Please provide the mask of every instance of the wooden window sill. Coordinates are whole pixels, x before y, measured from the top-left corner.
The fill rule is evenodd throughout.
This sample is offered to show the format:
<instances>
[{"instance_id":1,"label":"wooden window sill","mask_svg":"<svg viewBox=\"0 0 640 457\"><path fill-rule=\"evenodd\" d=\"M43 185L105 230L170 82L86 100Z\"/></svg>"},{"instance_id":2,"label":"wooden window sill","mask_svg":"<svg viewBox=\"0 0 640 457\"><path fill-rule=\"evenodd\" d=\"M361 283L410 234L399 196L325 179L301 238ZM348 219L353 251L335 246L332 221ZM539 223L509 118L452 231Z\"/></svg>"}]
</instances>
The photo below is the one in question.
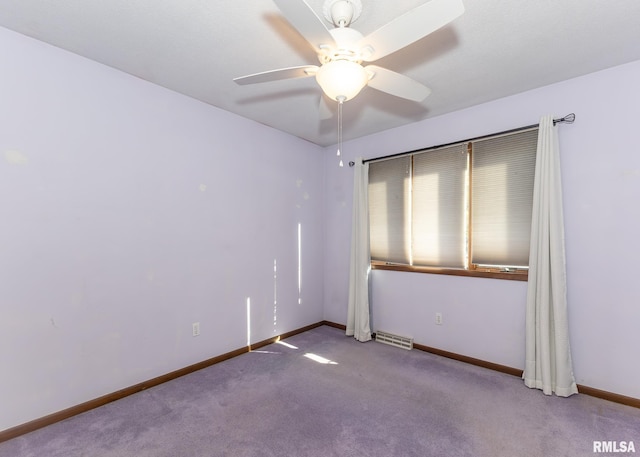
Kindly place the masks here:
<instances>
[{"instance_id":1,"label":"wooden window sill","mask_svg":"<svg viewBox=\"0 0 640 457\"><path fill-rule=\"evenodd\" d=\"M414 266L399 264L393 264L378 262L371 262L371 270L385 270L437 274L460 276L489 278L507 280L528 281L528 271L524 270L518 270L511 272L506 272L489 269L476 269L472 270L445 268L431 267Z\"/></svg>"}]
</instances>

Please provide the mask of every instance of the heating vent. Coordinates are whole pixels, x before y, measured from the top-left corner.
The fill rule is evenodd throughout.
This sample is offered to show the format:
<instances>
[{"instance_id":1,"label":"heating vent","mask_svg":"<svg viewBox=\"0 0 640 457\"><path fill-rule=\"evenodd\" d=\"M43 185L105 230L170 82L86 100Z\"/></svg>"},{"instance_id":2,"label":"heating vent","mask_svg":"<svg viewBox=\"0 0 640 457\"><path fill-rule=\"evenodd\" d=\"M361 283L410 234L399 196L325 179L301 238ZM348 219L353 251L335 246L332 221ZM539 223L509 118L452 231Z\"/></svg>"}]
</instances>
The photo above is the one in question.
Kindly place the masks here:
<instances>
[{"instance_id":1,"label":"heating vent","mask_svg":"<svg viewBox=\"0 0 640 457\"><path fill-rule=\"evenodd\" d=\"M376 341L394 346L405 349L409 350L413 348L413 340L412 338L395 335L386 332L378 331L376 334Z\"/></svg>"}]
</instances>

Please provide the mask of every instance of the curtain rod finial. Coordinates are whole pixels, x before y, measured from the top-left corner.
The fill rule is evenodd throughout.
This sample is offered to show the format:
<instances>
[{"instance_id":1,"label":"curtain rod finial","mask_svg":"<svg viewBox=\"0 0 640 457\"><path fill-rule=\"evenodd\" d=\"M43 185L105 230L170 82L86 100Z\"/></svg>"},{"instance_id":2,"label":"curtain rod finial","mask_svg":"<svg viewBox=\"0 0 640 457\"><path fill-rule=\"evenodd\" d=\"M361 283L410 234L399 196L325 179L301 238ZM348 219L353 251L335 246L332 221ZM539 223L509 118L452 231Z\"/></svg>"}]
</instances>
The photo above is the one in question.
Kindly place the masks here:
<instances>
[{"instance_id":1,"label":"curtain rod finial","mask_svg":"<svg viewBox=\"0 0 640 457\"><path fill-rule=\"evenodd\" d=\"M350 161L349 163L349 167L353 167L355 164L355 162L354 161Z\"/></svg>"},{"instance_id":2,"label":"curtain rod finial","mask_svg":"<svg viewBox=\"0 0 640 457\"><path fill-rule=\"evenodd\" d=\"M552 120L554 125L558 123L566 123L570 124L574 122L575 120L575 113L571 113L561 118Z\"/></svg>"}]
</instances>

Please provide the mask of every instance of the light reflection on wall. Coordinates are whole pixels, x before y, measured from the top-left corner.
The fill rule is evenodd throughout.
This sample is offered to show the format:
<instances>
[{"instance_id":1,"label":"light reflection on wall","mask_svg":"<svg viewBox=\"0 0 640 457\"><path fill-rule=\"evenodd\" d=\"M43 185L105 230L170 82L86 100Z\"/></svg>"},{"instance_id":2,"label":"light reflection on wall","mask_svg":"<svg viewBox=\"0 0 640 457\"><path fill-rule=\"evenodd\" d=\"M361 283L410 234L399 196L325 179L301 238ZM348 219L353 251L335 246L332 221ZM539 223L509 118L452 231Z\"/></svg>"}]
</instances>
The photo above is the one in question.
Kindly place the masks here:
<instances>
[{"instance_id":1,"label":"light reflection on wall","mask_svg":"<svg viewBox=\"0 0 640 457\"><path fill-rule=\"evenodd\" d=\"M273 308L273 332L277 334L277 259L274 259L273 270L274 287Z\"/></svg>"},{"instance_id":2,"label":"light reflection on wall","mask_svg":"<svg viewBox=\"0 0 640 457\"><path fill-rule=\"evenodd\" d=\"M302 285L302 263L301 261L302 257L301 248L302 244L301 235L302 237L301 228L301 223L298 223L298 304L302 303L301 293Z\"/></svg>"},{"instance_id":3,"label":"light reflection on wall","mask_svg":"<svg viewBox=\"0 0 640 457\"><path fill-rule=\"evenodd\" d=\"M251 345L251 298L247 296L246 302L247 324L247 346L250 347Z\"/></svg>"}]
</instances>

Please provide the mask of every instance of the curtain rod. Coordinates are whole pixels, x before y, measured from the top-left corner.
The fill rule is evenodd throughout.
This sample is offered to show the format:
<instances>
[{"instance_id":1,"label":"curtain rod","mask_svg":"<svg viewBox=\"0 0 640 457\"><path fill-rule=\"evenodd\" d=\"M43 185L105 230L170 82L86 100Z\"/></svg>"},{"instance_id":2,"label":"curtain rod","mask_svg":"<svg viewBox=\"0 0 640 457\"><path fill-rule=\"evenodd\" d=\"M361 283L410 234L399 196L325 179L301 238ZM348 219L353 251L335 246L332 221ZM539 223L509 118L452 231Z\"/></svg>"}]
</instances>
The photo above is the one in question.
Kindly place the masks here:
<instances>
[{"instance_id":1,"label":"curtain rod","mask_svg":"<svg viewBox=\"0 0 640 457\"><path fill-rule=\"evenodd\" d=\"M363 160L364 163L397 157L410 154L429 149L436 149L462 143L465 143L471 141L475 141L491 137L514 133L534 128L539 126L539 124L534 124L527 126L513 129L491 134L460 141L453 142L425 148L404 152L389 155L370 159ZM575 113L571 113L560 118L553 120L553 124L565 123L572 124L575 120ZM355 161L350 161L348 166L352 167L355 165Z\"/></svg>"}]
</instances>

